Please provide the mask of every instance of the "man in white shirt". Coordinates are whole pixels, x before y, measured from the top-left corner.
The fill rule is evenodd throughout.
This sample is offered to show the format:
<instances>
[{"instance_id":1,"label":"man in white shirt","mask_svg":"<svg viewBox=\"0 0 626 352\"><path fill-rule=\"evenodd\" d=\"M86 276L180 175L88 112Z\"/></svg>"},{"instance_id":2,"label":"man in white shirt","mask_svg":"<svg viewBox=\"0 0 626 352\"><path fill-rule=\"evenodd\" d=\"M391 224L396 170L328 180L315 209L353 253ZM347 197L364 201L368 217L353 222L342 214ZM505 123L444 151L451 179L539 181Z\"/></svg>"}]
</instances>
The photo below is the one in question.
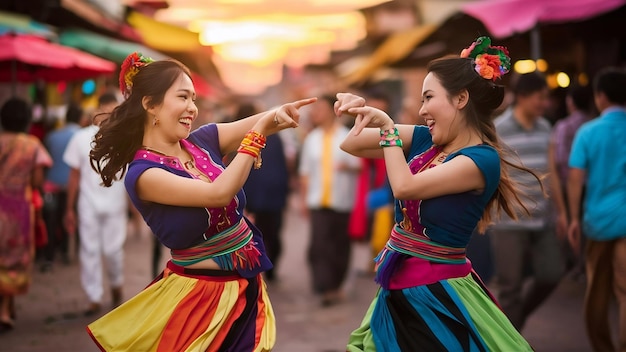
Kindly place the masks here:
<instances>
[{"instance_id":1,"label":"man in white shirt","mask_svg":"<svg viewBox=\"0 0 626 352\"><path fill-rule=\"evenodd\" d=\"M88 309L83 313L87 316L97 314L101 309L103 293L102 256L104 256L109 281L111 285L112 301L114 307L122 302L123 266L123 247L126 236L128 202L123 182L119 181L107 188L101 185L102 181L100 177L91 167L89 156L93 139L99 128L99 124L107 118L109 113L118 105L117 97L111 93L106 93L99 97L99 108L94 117L93 124L82 129L75 133L64 152L63 159L71 168L67 192L68 197L65 218L66 227L69 233L75 233L77 223L80 242L79 256L81 267L81 283L90 302Z\"/></svg>"}]
</instances>

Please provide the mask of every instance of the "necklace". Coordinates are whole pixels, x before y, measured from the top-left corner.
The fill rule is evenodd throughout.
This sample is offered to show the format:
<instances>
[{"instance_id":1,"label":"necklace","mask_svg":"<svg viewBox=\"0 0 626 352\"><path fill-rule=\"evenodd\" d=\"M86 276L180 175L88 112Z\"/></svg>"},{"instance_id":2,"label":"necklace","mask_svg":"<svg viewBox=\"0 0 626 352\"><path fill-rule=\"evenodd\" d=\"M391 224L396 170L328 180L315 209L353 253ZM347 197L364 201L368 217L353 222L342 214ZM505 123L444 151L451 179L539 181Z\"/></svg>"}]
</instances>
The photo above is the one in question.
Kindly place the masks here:
<instances>
[{"instance_id":1,"label":"necklace","mask_svg":"<svg viewBox=\"0 0 626 352\"><path fill-rule=\"evenodd\" d=\"M442 151L437 155L436 162L441 163L447 158L449 154Z\"/></svg>"},{"instance_id":2,"label":"necklace","mask_svg":"<svg viewBox=\"0 0 626 352\"><path fill-rule=\"evenodd\" d=\"M183 166L186 171L196 177L206 182L212 182L210 178L198 169L195 167L195 163L193 159L183 162ZM149 151L162 156L169 157L173 157L156 149L146 146L142 146L142 149ZM178 159L180 158L175 157Z\"/></svg>"}]
</instances>

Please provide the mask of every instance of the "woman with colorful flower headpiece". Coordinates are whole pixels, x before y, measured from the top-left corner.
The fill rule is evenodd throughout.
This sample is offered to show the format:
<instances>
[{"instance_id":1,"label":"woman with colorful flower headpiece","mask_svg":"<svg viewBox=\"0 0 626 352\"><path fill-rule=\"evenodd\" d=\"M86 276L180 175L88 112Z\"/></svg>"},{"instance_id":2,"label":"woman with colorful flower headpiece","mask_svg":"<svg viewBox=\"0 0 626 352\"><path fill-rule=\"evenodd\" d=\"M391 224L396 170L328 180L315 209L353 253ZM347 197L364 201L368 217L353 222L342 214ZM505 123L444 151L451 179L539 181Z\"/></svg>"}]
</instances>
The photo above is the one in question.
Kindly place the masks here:
<instances>
[{"instance_id":1,"label":"woman with colorful flower headpiece","mask_svg":"<svg viewBox=\"0 0 626 352\"><path fill-rule=\"evenodd\" d=\"M196 96L189 69L175 60L154 61L135 52L124 61L120 75L120 87L126 100L114 110L96 135L90 156L93 168L101 175L104 185L108 186L126 172L124 181L131 200L158 239L171 250L172 258L163 272L144 291L88 326L88 331L100 348L107 351L270 351L275 342L275 323L272 309L261 274L273 266L265 254L261 233L243 215L245 199L242 189L252 167L261 167L261 151L265 146L267 135L298 125L299 108L314 102L315 98L296 101L236 122L204 125L191 133L192 122L197 118ZM222 156L233 151L239 152L227 168L222 164Z\"/></svg>"},{"instance_id":2,"label":"woman with colorful flower headpiece","mask_svg":"<svg viewBox=\"0 0 626 352\"><path fill-rule=\"evenodd\" d=\"M354 130L341 144L344 150L356 156L385 159L388 177L395 199L395 224L385 247L376 258L376 281L381 286L360 327L351 334L347 351L527 351L532 349L501 310L466 258L465 251L475 227L482 233L490 222L492 213L502 211L515 217L517 207L524 207L518 195L518 187L509 176L509 170L513 168L532 173L528 168L508 162L496 135L492 119L493 112L503 102L504 88L493 83L510 69L510 61L506 48L490 46L490 39L482 36L458 57L446 57L430 62L423 86L420 114L427 126L398 125L383 111L367 106L364 99L347 93L337 94L336 114L348 113L356 118Z\"/></svg>"}]
</instances>

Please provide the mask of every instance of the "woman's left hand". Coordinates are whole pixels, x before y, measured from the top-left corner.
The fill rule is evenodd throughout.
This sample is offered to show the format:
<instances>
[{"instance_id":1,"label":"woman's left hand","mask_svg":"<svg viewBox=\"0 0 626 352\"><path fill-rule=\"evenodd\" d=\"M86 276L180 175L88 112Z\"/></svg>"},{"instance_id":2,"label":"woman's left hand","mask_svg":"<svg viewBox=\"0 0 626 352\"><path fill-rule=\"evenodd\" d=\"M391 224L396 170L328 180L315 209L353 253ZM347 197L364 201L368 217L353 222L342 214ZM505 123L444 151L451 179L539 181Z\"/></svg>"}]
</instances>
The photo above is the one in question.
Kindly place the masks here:
<instances>
[{"instance_id":1,"label":"woman's left hand","mask_svg":"<svg viewBox=\"0 0 626 352\"><path fill-rule=\"evenodd\" d=\"M395 124L388 114L383 111L373 107L367 106L362 107L354 107L347 110L348 113L356 117L354 129L354 135L359 135L362 130L367 127L379 128L382 130L389 130L394 128Z\"/></svg>"},{"instance_id":2,"label":"woman's left hand","mask_svg":"<svg viewBox=\"0 0 626 352\"><path fill-rule=\"evenodd\" d=\"M284 129L298 127L300 115L299 109L304 106L314 103L318 98L308 98L289 103L283 104L278 108L270 112L265 116L257 121L257 122L253 129L261 134L268 135Z\"/></svg>"}]
</instances>

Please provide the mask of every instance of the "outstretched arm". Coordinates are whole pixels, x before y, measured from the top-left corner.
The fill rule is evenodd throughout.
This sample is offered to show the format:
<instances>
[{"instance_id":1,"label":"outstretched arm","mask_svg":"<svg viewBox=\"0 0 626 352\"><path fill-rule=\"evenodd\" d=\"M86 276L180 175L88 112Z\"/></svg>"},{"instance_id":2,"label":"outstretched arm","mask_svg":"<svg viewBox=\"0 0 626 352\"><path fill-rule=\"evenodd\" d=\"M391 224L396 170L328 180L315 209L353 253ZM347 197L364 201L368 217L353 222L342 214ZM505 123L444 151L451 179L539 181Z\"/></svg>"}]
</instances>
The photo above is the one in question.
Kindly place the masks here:
<instances>
[{"instance_id":1,"label":"outstretched arm","mask_svg":"<svg viewBox=\"0 0 626 352\"><path fill-rule=\"evenodd\" d=\"M225 170L211 183L178 176L159 168L151 168L145 171L137 180L136 187L140 199L147 201L176 206L201 207L219 207L226 206L243 186L248 177L255 158L247 153L238 153ZM317 99L313 98L298 101L284 105L276 110L276 115L268 113L262 113L245 120L231 123L218 125L220 129L220 146L229 150L236 150L249 129L264 135L274 133L282 129L295 127L299 118L298 108L313 102ZM274 121L276 117L278 124Z\"/></svg>"},{"instance_id":2,"label":"outstretched arm","mask_svg":"<svg viewBox=\"0 0 626 352\"><path fill-rule=\"evenodd\" d=\"M286 128L294 128L298 126L300 115L298 110L303 106L316 102L317 98L309 98L285 104L275 109L267 111L233 122L217 124L220 148L223 155L236 150L247 132L252 129L264 135L268 136Z\"/></svg>"}]
</instances>

